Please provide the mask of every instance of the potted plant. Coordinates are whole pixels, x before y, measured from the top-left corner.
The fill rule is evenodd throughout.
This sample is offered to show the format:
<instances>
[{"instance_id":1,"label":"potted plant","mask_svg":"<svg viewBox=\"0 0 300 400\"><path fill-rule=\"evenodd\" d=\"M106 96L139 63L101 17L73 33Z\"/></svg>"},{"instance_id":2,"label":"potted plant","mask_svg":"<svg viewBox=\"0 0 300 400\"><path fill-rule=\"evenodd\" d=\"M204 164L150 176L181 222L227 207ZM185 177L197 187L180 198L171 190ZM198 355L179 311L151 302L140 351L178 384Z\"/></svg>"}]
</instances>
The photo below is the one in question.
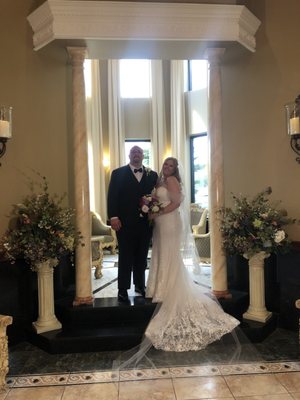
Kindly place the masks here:
<instances>
[{"instance_id":1,"label":"potted plant","mask_svg":"<svg viewBox=\"0 0 300 400\"><path fill-rule=\"evenodd\" d=\"M266 322L273 314L266 310L264 294L264 259L270 256L271 253L285 253L289 251L291 246L291 242L283 227L287 225L295 222L295 220L287 217L287 211L278 209L276 206L271 204L268 197L272 192L271 186L249 200L244 195L237 196L233 195L233 207L224 207L218 211L220 222L220 228L223 238L223 247L227 254L231 255L238 254L248 259L249 269L250 299L250 305L247 311L244 315L244 318L251 319L261 322Z\"/></svg>"},{"instance_id":2,"label":"potted plant","mask_svg":"<svg viewBox=\"0 0 300 400\"><path fill-rule=\"evenodd\" d=\"M51 195L50 196L47 179L38 174L42 181L39 185L39 192L36 191L37 184L31 181L30 184L31 193L23 199L22 203L15 204L9 216L10 220L9 228L2 239L1 244L5 256L13 263L17 259L24 259L30 266L32 270L37 272L38 276L39 318L33 325L38 333L61 328L61 325L55 316L54 311L53 278L53 269L58 263L60 258L68 252L72 253L79 242L81 238L80 233L76 231L73 221L74 214L73 210L62 205L65 196Z\"/></svg>"}]
</instances>

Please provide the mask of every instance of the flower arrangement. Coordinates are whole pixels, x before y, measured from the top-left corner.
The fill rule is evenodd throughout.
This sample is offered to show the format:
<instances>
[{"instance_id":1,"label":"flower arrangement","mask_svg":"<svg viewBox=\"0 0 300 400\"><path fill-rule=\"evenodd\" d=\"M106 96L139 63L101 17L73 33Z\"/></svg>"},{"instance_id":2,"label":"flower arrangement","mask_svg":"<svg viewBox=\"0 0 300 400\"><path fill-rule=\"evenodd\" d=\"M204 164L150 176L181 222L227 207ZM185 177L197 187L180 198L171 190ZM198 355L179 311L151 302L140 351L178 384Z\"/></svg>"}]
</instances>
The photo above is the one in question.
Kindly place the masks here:
<instances>
[{"instance_id":1,"label":"flower arrangement","mask_svg":"<svg viewBox=\"0 0 300 400\"><path fill-rule=\"evenodd\" d=\"M273 253L283 253L288 251L291 243L282 227L296 221L288 218L286 212L272 207L267 197L272 193L271 187L269 187L257 195L250 201L246 197L240 196L238 197L233 195L234 208L223 208L218 211L220 219L220 229L223 236L223 246L225 251L229 254L238 254L250 257L262 250L268 254Z\"/></svg>"},{"instance_id":2,"label":"flower arrangement","mask_svg":"<svg viewBox=\"0 0 300 400\"><path fill-rule=\"evenodd\" d=\"M142 217L146 214L150 213L154 213L154 214L158 213L162 210L163 206L161 202L159 202L158 198L154 196L151 194L146 194L148 195L144 195L140 200L140 206L141 212L140 216Z\"/></svg>"},{"instance_id":3,"label":"flower arrangement","mask_svg":"<svg viewBox=\"0 0 300 400\"><path fill-rule=\"evenodd\" d=\"M32 193L23 199L23 203L14 205L10 217L10 226L1 241L1 246L7 258L14 263L17 258L23 258L35 271L35 265L50 259L58 259L65 253L72 252L80 241L81 237L80 233L75 230L73 223L74 214L73 210L62 206L62 202L65 196L60 196L56 195L50 196L48 189L48 184L46 178L39 175L43 182L39 185L42 193L35 193L34 188L36 184L31 182L30 188Z\"/></svg>"}]
</instances>

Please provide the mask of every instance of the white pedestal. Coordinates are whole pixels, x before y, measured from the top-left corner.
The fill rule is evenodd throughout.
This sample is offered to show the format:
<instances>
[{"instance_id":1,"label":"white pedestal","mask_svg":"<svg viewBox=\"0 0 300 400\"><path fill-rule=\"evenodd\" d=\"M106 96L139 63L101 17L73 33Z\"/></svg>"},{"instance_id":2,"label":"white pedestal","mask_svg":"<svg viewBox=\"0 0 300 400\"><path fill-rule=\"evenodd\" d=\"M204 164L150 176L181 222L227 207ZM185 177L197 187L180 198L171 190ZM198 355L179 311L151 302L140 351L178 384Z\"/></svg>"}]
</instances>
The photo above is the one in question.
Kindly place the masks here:
<instances>
[{"instance_id":1,"label":"white pedestal","mask_svg":"<svg viewBox=\"0 0 300 400\"><path fill-rule=\"evenodd\" d=\"M39 315L37 321L33 322L33 325L37 333L41 333L59 329L63 326L61 324L56 317L54 313L54 301L53 278L53 269L54 267L53 260L48 260L44 262L37 264L35 267L38 277L38 301Z\"/></svg>"},{"instance_id":2,"label":"white pedestal","mask_svg":"<svg viewBox=\"0 0 300 400\"><path fill-rule=\"evenodd\" d=\"M248 310L242 315L244 319L252 320L264 323L272 316L272 312L268 311L265 306L265 293L264 270L264 259L270 256L264 252L260 252L249 258L247 257L249 261L249 276L250 298L250 302Z\"/></svg>"}]
</instances>

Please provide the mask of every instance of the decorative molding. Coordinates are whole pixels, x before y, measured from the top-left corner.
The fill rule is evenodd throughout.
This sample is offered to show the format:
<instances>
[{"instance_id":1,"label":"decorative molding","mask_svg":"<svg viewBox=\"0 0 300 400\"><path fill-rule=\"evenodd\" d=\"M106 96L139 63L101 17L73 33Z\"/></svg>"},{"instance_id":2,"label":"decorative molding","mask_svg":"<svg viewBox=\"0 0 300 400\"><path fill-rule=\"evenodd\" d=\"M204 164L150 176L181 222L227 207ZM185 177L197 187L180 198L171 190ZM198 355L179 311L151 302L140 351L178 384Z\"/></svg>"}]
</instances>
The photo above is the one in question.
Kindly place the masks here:
<instances>
[{"instance_id":1,"label":"decorative molding","mask_svg":"<svg viewBox=\"0 0 300 400\"><path fill-rule=\"evenodd\" d=\"M8 339L6 335L6 329L8 325L11 325L13 320L11 316L4 315L0 315L0 391L2 391L6 389L6 376L9 370L8 353Z\"/></svg>"},{"instance_id":2,"label":"decorative molding","mask_svg":"<svg viewBox=\"0 0 300 400\"><path fill-rule=\"evenodd\" d=\"M144 2L106 1L48 0L28 16L28 20L34 32L33 37L34 50L38 50L55 40L68 40L68 45L72 45L72 40L131 40L225 42L237 42L254 53L256 47L255 34L261 22L244 6L236 5Z\"/></svg>"}]
</instances>

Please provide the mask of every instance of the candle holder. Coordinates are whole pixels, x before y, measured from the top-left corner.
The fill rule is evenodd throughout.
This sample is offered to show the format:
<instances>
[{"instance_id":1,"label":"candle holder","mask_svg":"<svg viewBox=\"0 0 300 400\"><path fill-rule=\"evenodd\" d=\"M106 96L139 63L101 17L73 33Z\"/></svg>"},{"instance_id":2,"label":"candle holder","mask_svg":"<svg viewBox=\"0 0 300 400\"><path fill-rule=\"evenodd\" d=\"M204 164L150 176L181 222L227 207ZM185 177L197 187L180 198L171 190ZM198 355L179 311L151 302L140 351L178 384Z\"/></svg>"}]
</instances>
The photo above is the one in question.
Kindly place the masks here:
<instances>
[{"instance_id":1,"label":"candle holder","mask_svg":"<svg viewBox=\"0 0 300 400\"><path fill-rule=\"evenodd\" d=\"M6 150L6 141L12 137L12 107L8 107L2 106L0 108L0 158L5 154Z\"/></svg>"},{"instance_id":2,"label":"candle holder","mask_svg":"<svg viewBox=\"0 0 300 400\"><path fill-rule=\"evenodd\" d=\"M293 103L289 103L285 105L286 113L287 131L290 136L290 145L293 150L297 155L296 160L300 165L300 96L299 94Z\"/></svg>"}]
</instances>

